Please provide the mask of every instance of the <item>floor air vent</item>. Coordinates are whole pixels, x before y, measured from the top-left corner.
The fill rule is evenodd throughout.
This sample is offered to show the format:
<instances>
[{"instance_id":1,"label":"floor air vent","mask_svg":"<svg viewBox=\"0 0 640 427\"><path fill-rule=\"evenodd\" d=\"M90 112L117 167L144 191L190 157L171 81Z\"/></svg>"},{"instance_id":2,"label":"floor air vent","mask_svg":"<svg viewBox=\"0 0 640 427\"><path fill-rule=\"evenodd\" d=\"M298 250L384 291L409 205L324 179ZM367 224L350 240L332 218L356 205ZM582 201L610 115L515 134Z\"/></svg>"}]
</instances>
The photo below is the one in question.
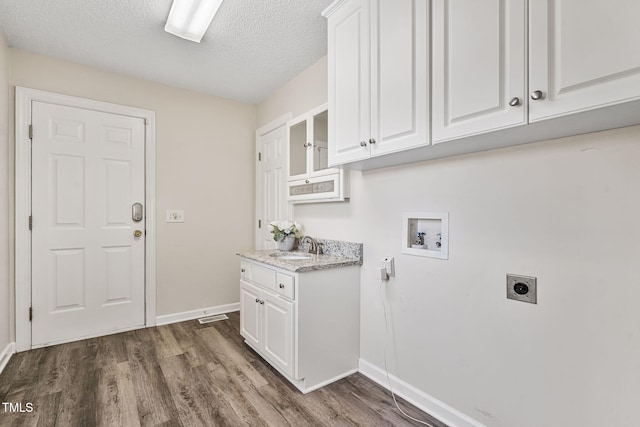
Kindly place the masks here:
<instances>
[{"instance_id":1,"label":"floor air vent","mask_svg":"<svg viewBox=\"0 0 640 427\"><path fill-rule=\"evenodd\" d=\"M205 324L214 322L222 320L226 320L229 318L224 314L219 314L221 315L216 315L208 316L201 318L197 319L200 324Z\"/></svg>"}]
</instances>

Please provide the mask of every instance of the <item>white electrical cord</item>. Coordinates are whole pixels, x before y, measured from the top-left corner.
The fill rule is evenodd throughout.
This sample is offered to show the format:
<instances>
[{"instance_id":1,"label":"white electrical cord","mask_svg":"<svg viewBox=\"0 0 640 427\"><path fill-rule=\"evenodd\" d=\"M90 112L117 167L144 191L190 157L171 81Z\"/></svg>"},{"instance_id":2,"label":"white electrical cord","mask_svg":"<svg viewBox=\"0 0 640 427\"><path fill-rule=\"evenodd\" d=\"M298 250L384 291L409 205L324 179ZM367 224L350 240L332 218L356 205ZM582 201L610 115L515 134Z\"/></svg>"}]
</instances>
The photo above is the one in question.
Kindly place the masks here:
<instances>
[{"instance_id":1,"label":"white electrical cord","mask_svg":"<svg viewBox=\"0 0 640 427\"><path fill-rule=\"evenodd\" d=\"M387 365L387 347L389 339L389 328L387 316L387 307L386 300L385 296L383 292L385 280L380 280L380 297L382 301L383 305L383 309L385 324L384 356L384 363L385 371L389 388L391 392L394 403L396 407L401 414L407 418L419 423L430 427L434 427L433 425L421 420L414 418L407 414L399 407L395 394L393 390Z\"/></svg>"}]
</instances>

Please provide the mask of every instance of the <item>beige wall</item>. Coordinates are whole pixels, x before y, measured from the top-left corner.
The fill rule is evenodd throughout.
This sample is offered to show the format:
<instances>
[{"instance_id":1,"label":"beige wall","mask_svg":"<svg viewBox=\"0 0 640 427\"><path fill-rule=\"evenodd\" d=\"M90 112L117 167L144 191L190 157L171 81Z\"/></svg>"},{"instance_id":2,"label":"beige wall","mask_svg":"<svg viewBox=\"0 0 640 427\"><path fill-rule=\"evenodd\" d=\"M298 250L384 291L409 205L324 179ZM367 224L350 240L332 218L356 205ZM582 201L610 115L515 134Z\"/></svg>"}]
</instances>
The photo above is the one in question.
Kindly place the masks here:
<instances>
[{"instance_id":1,"label":"beige wall","mask_svg":"<svg viewBox=\"0 0 640 427\"><path fill-rule=\"evenodd\" d=\"M164 315L239 302L239 278L237 252L253 247L254 188L254 136L256 121L255 106L192 92L79 65L23 51L11 49L12 85L20 86L152 110L156 112L157 154L157 315ZM184 209L185 224L165 224L166 209Z\"/></svg>"},{"instance_id":2,"label":"beige wall","mask_svg":"<svg viewBox=\"0 0 640 427\"><path fill-rule=\"evenodd\" d=\"M258 106L257 113L257 119L258 127L262 126L290 111L295 117L327 102L327 57L324 56L314 64L302 73L292 79L292 80L272 94Z\"/></svg>"},{"instance_id":3,"label":"beige wall","mask_svg":"<svg viewBox=\"0 0 640 427\"><path fill-rule=\"evenodd\" d=\"M9 145L9 106L10 100L9 91L10 87L9 74L9 50L1 33L0 34L0 352L2 352L10 341L10 321L12 312L10 303L9 276L9 176L8 167Z\"/></svg>"},{"instance_id":4,"label":"beige wall","mask_svg":"<svg viewBox=\"0 0 640 427\"><path fill-rule=\"evenodd\" d=\"M351 174L351 201L295 206L293 215L311 236L364 242L364 263L361 274L361 358L383 369L385 327L376 269L385 255L396 258L396 277L385 284L390 306L394 350L388 351L390 371L408 383L490 427L637 425L635 408L640 392L640 312L637 308L640 293L636 263L640 256L640 142L639 126L398 167ZM441 211L450 213L450 256L448 261L405 255L401 252L402 214L409 211ZM313 82L318 70L310 69L295 79L258 107L258 116L266 120L297 108L306 88L326 87L325 75ZM538 277L538 305L519 303L505 299L505 274L516 273Z\"/></svg>"}]
</instances>

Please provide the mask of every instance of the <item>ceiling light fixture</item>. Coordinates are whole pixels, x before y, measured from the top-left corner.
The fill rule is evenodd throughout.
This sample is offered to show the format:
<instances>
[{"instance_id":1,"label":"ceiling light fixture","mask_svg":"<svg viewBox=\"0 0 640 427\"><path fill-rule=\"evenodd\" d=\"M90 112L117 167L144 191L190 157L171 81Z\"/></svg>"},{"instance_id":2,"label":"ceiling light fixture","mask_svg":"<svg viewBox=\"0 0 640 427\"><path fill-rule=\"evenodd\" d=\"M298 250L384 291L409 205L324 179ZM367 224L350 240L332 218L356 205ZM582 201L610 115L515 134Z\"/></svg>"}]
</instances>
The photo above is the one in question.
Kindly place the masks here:
<instances>
[{"instance_id":1,"label":"ceiling light fixture","mask_svg":"<svg viewBox=\"0 0 640 427\"><path fill-rule=\"evenodd\" d=\"M184 39L199 43L202 39L213 18L221 4L223 0L173 0L170 12L165 27L165 31Z\"/></svg>"}]
</instances>

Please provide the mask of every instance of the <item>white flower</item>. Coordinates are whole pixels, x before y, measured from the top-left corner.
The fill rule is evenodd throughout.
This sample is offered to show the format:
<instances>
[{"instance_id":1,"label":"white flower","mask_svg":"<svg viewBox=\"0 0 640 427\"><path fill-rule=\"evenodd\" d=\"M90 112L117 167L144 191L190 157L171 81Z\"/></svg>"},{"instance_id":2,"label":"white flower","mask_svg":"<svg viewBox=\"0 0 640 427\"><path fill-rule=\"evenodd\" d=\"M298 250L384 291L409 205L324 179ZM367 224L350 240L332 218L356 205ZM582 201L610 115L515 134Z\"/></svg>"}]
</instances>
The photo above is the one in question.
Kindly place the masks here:
<instances>
[{"instance_id":1,"label":"white flower","mask_svg":"<svg viewBox=\"0 0 640 427\"><path fill-rule=\"evenodd\" d=\"M269 223L271 227L273 227L274 240L279 241L283 238L289 235L293 234L298 239L301 235L302 226L295 221L287 220L276 220Z\"/></svg>"}]
</instances>

